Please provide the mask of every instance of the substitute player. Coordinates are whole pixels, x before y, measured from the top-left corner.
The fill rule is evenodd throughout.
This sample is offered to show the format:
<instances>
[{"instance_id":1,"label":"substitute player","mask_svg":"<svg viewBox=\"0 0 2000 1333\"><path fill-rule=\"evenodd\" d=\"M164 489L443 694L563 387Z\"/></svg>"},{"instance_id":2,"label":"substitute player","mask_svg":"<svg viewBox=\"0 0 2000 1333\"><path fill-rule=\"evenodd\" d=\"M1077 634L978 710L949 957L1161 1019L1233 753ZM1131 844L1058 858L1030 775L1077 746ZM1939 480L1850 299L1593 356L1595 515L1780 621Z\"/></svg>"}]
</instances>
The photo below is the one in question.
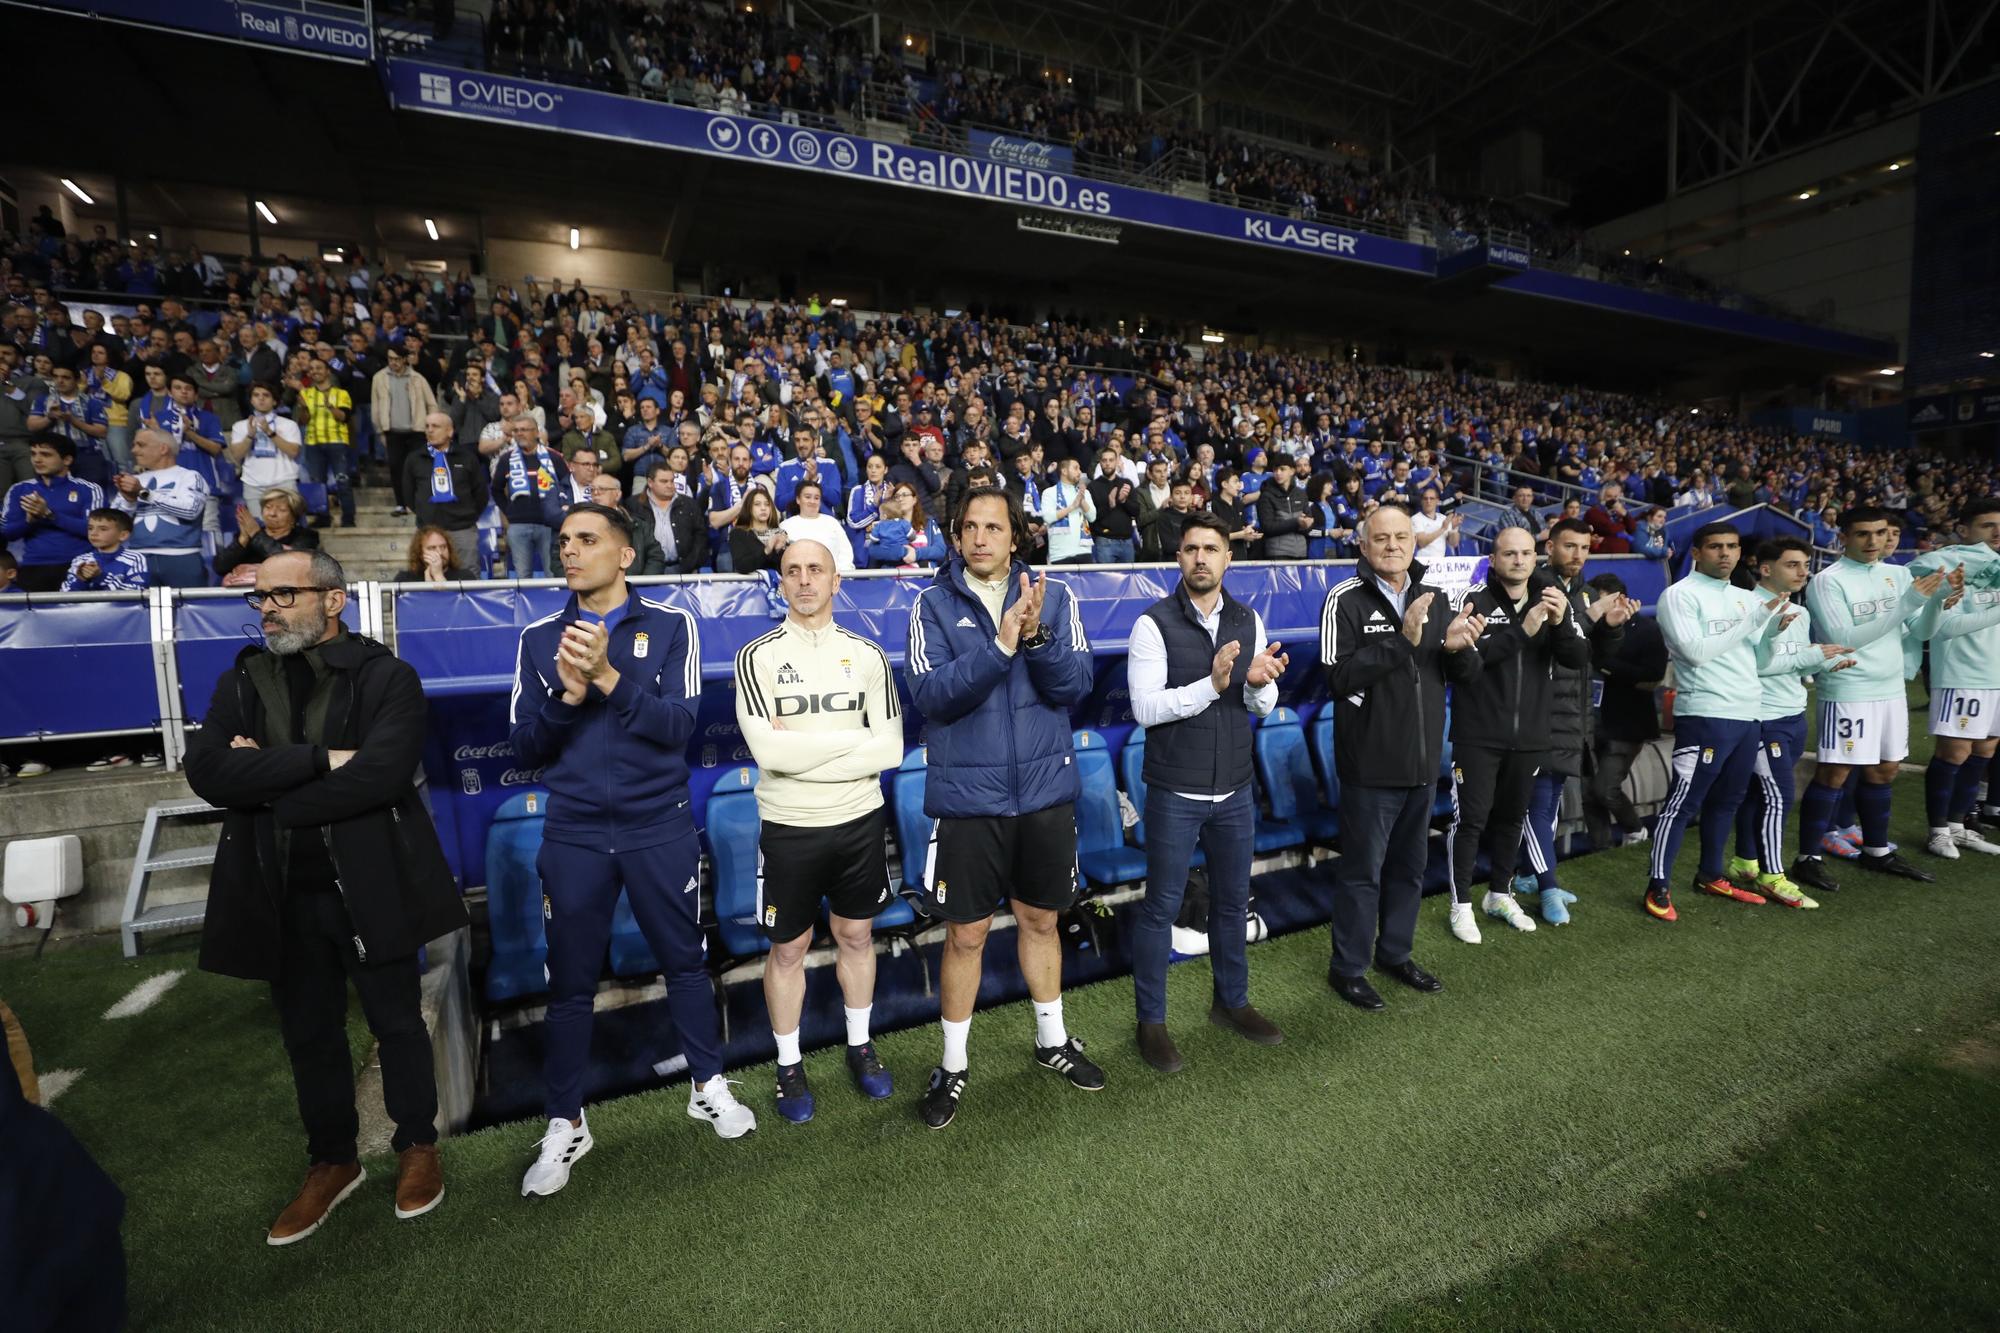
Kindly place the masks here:
<instances>
[{"instance_id":1,"label":"substitute player","mask_svg":"<svg viewBox=\"0 0 2000 1333\"><path fill-rule=\"evenodd\" d=\"M1731 524L1720 522L1703 525L1691 535L1693 569L1663 594L1657 615L1677 677L1671 785L1654 833L1649 884L1641 905L1655 919L1677 921L1668 885L1681 840L1698 810L1701 817L1701 862L1693 885L1697 890L1751 905L1763 905L1764 897L1731 884L1724 874L1724 860L1737 809L1761 763L1759 716L1762 693L1756 669L1755 641L1774 626L1782 630L1790 613L1785 596L1753 593L1729 582L1741 552L1741 536Z\"/></svg>"},{"instance_id":2,"label":"substitute player","mask_svg":"<svg viewBox=\"0 0 2000 1333\"><path fill-rule=\"evenodd\" d=\"M907 662L913 699L928 723L925 812L935 820L924 909L948 922L940 985L944 1051L919 1108L933 1130L949 1126L967 1084L967 1043L991 918L1004 898L1016 917L1019 961L1035 1010L1034 1060L1086 1091L1102 1089L1105 1075L1066 1030L1062 1013L1059 914L1073 902L1077 889L1075 802L1080 790L1068 710L1088 694L1093 675L1090 654L1077 607L1065 583L1031 576L1015 554L1026 540L1025 521L1009 490L977 485L966 492L955 517L956 549L912 606Z\"/></svg>"},{"instance_id":3,"label":"substitute player","mask_svg":"<svg viewBox=\"0 0 2000 1333\"><path fill-rule=\"evenodd\" d=\"M689 1116L710 1124L723 1138L737 1138L755 1128L754 1113L737 1101L722 1075L719 1023L705 964L705 937L698 918L700 849L692 817L684 749L694 727L701 678L696 618L683 609L639 597L625 582L633 556L630 519L618 509L592 503L573 506L560 527L556 555L572 594L562 610L526 626L521 635L511 709L511 743L522 765L541 768L550 799L537 868L542 882L550 997L545 1026L546 1132L522 1184L523 1195L550 1195L565 1187L573 1164L594 1145L581 1104L597 984L621 890L666 976L669 1013L682 1040L691 1078Z\"/></svg>"},{"instance_id":4,"label":"substitute player","mask_svg":"<svg viewBox=\"0 0 2000 1333\"><path fill-rule=\"evenodd\" d=\"M857 1086L868 1098L887 1098L894 1087L872 1044L869 1031L875 973L872 920L890 901L880 773L899 764L902 754L902 721L892 669L879 645L834 623L832 609L840 581L836 554L809 537L789 543L782 555L779 583L789 609L780 627L746 645L735 658L736 712L740 729L761 771L756 791L760 817L758 923L772 944L763 985L777 1047L777 1110L794 1124L810 1120L815 1109L800 1052L800 1021L805 989L804 965L822 899L828 903L846 1022L846 1063Z\"/></svg>"},{"instance_id":5,"label":"substitute player","mask_svg":"<svg viewBox=\"0 0 2000 1333\"><path fill-rule=\"evenodd\" d=\"M1851 668L1855 662L1844 645L1812 643L1810 616L1794 603L1786 609L1782 627L1757 639L1755 650L1761 689L1759 727L1763 765L1736 814L1737 855L1726 868L1729 878L1783 904L1809 910L1819 904L1784 874L1783 835L1796 792L1795 767L1807 740L1805 679ZM1810 575L1811 546L1800 538L1780 537L1766 541L1756 551L1761 593L1792 599L1803 590ZM1813 863L1806 872L1820 874L1814 885L1829 892L1837 886Z\"/></svg>"},{"instance_id":6,"label":"substitute player","mask_svg":"<svg viewBox=\"0 0 2000 1333\"><path fill-rule=\"evenodd\" d=\"M1963 543L1919 556L1909 564L1914 574L1963 569L1964 591L1962 602L1942 616L1931 642L1930 664L1932 697L1930 729L1935 739L1933 759L1926 772L1926 803L1930 829L1925 851L1945 859L1958 859L1961 849L2000 856L2000 846L1972 830L1972 816L1987 769L2000 744L2000 496L1968 502L1959 515Z\"/></svg>"},{"instance_id":7,"label":"substitute player","mask_svg":"<svg viewBox=\"0 0 2000 1333\"><path fill-rule=\"evenodd\" d=\"M1856 864L1873 872L1930 883L1934 877L1900 857L1888 846L1893 779L1908 750L1908 706L1903 681L1913 673L1924 641L1933 635L1946 600L1964 583L1962 570L1949 577L1941 568L1914 580L1905 567L1883 563L1896 544L1896 527L1888 510L1860 505L1839 515L1844 557L1815 576L1807 587L1807 606L1818 634L1847 646L1857 665L1825 679L1819 691L1816 775L1800 798L1800 858L1790 877L1807 888L1827 888L1824 876L1814 877L1824 838L1850 774L1858 767L1863 778L1854 795L1864 843Z\"/></svg>"}]
</instances>

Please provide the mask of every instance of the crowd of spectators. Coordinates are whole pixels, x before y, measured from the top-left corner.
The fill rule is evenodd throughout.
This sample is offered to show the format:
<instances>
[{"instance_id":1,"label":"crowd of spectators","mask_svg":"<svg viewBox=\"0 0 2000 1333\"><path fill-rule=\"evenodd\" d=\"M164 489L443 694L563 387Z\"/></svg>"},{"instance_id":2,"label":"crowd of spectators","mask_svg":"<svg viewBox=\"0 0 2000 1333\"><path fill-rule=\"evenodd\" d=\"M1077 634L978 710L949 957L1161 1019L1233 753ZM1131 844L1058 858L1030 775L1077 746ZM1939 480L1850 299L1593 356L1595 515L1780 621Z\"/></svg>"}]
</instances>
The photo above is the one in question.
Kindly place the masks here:
<instances>
[{"instance_id":1,"label":"crowd of spectators","mask_svg":"<svg viewBox=\"0 0 2000 1333\"><path fill-rule=\"evenodd\" d=\"M67 445L62 468L117 502L149 474L136 455L143 436L164 437L170 467L197 477L206 508L156 523L139 507L137 545L156 527L182 552L196 522L206 568L172 564L175 579L223 577L351 512L361 459L380 459L400 512L447 535L450 569L481 569L484 555L522 575L550 570L551 539L563 509L603 488L629 506L649 537L641 573L765 567L798 535L839 533L841 559L854 565L923 566L941 559L963 491L985 479L1011 487L1028 515L1030 559L1164 561L1185 514L1209 508L1228 518L1239 556L1297 560L1349 555L1358 521L1386 499L1409 505L1426 555L1475 551L1497 521L1544 525L1564 503L1593 526L1599 550L1671 555L1657 512L1765 503L1802 517L1825 547L1839 507L1876 502L1905 513L1914 545L1945 525L1960 501L1995 490L1992 469L1915 450L1887 451L1765 432L1627 395L1130 335L1065 316L1027 328L980 315L859 314L845 307L687 298L648 306L573 282L498 284L480 298L378 266L233 262L172 254L167 271L205 273L198 294L224 293L199 329L181 296L127 292L124 308L73 315L46 283L70 242L40 218L29 238L0 252L1 482L31 482L58 469L37 439ZM71 539L34 548L42 565L81 557L92 503L71 517ZM8 541L32 517L8 508ZM463 334L433 337L433 317Z\"/></svg>"}]
</instances>

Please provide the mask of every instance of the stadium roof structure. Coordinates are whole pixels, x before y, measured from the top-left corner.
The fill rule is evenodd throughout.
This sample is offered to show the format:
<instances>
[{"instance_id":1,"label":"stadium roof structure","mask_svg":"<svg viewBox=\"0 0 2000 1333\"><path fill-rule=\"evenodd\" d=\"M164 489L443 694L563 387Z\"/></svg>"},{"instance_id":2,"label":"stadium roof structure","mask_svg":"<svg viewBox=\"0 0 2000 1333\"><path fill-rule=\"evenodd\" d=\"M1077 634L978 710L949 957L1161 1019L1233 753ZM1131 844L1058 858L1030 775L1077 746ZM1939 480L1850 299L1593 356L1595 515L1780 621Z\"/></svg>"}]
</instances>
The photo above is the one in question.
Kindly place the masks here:
<instances>
[{"instance_id":1,"label":"stadium roof structure","mask_svg":"<svg viewBox=\"0 0 2000 1333\"><path fill-rule=\"evenodd\" d=\"M1603 184L1597 213L1649 203L1890 113L1908 110L2000 74L2000 31L1994 0L1317 0L919 0L892 0L889 9L905 22L949 32L971 32L1138 80L1149 108L1223 100L1274 110L1359 140L1377 153L1414 164L1435 153L1443 175L1475 169L1479 147L1519 128L1543 133L1552 171Z\"/></svg>"}]
</instances>

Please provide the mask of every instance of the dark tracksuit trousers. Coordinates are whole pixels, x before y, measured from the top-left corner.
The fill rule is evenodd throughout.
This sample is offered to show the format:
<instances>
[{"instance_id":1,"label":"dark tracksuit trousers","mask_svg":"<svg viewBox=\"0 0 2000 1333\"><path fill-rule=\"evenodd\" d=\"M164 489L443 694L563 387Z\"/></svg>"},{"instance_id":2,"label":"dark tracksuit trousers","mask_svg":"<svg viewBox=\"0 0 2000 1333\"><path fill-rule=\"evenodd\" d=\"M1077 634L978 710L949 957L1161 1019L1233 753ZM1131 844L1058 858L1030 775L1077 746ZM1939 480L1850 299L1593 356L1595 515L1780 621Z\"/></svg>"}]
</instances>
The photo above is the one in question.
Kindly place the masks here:
<instances>
[{"instance_id":1,"label":"dark tracksuit trousers","mask_svg":"<svg viewBox=\"0 0 2000 1333\"><path fill-rule=\"evenodd\" d=\"M1494 892L1509 893L1539 768L1547 756L1543 752L1498 749L1474 745L1456 745L1453 751L1453 821L1446 838L1454 903L1470 903L1479 852L1484 845L1489 854L1489 882Z\"/></svg>"},{"instance_id":2,"label":"dark tracksuit trousers","mask_svg":"<svg viewBox=\"0 0 2000 1333\"><path fill-rule=\"evenodd\" d=\"M385 1108L394 1123L393 1150L437 1142L437 1098L430 1037L421 1013L419 964L416 955L380 962L363 962L356 956L354 928L338 889L286 890L281 906L283 951L280 978L271 985L283 1040L291 1065L311 1163L343 1164L356 1160L358 1127L353 1060L347 1035L348 985L352 983L379 1048Z\"/></svg>"},{"instance_id":3,"label":"dark tracksuit trousers","mask_svg":"<svg viewBox=\"0 0 2000 1333\"><path fill-rule=\"evenodd\" d=\"M536 865L544 888L550 1001L545 1018L545 1114L550 1119L580 1116L596 993L621 891L627 895L634 919L663 970L667 984L669 1013L680 1036L692 1080L700 1085L721 1072L720 1030L712 988L706 968L706 939L699 920L699 839L692 823L668 842L640 848L603 850L544 840Z\"/></svg>"}]
</instances>

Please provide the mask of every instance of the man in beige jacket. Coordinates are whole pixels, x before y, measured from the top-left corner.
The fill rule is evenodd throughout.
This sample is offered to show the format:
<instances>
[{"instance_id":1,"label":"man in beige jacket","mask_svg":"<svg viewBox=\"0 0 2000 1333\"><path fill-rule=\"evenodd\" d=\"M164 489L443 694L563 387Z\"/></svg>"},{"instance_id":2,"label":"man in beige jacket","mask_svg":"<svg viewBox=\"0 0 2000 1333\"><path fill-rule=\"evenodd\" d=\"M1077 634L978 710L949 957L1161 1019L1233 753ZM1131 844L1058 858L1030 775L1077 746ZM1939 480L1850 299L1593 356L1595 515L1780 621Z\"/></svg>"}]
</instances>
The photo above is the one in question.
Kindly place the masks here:
<instances>
[{"instance_id":1,"label":"man in beige jacket","mask_svg":"<svg viewBox=\"0 0 2000 1333\"><path fill-rule=\"evenodd\" d=\"M371 378L371 419L386 441L388 466L395 492L394 516L406 516L411 512L405 477L407 459L423 445L423 423L428 415L438 410L435 397L426 379L412 370L407 353L400 344L391 343L387 350L387 365Z\"/></svg>"}]
</instances>

